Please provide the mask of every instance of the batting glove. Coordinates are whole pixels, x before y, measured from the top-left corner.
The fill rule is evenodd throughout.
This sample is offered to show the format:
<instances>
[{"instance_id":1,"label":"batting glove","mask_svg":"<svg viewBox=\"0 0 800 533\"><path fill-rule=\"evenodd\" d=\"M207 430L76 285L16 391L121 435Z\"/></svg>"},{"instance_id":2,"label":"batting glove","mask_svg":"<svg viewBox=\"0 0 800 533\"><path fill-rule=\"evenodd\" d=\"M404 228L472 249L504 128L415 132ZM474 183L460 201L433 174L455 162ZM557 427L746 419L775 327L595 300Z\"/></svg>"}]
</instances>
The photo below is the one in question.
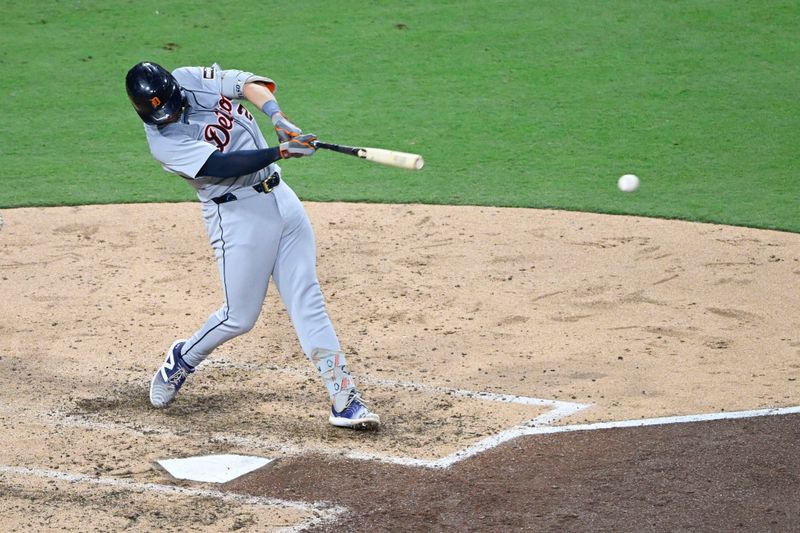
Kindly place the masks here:
<instances>
[{"instance_id":1,"label":"batting glove","mask_svg":"<svg viewBox=\"0 0 800 533\"><path fill-rule=\"evenodd\" d=\"M317 140L317 136L313 134L305 134L294 137L290 140L281 143L279 147L281 158L285 159L288 158L310 156L314 154L317 149L313 143Z\"/></svg>"},{"instance_id":2,"label":"batting glove","mask_svg":"<svg viewBox=\"0 0 800 533\"><path fill-rule=\"evenodd\" d=\"M286 118L286 117L282 112L274 113L271 118L278 138L281 143L288 141L298 136L302 135L302 130Z\"/></svg>"}]
</instances>

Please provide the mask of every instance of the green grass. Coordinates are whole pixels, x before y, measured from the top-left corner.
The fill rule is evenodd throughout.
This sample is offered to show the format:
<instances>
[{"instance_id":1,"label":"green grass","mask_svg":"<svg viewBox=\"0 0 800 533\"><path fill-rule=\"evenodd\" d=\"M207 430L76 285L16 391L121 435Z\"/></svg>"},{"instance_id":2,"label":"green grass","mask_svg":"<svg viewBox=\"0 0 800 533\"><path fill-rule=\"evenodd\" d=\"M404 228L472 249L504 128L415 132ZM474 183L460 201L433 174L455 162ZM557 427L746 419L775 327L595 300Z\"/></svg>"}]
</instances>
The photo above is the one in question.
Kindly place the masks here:
<instances>
[{"instance_id":1,"label":"green grass","mask_svg":"<svg viewBox=\"0 0 800 533\"><path fill-rule=\"evenodd\" d=\"M193 200L193 192L178 178L163 172L149 155L142 128L126 98L123 79L128 68L144 58L172 67L219 62L223 67L248 69L276 78L281 106L301 126L326 140L423 153L427 168L416 173L381 167L329 152L283 164L288 181L303 199L520 206L646 215L800 231L800 106L798 102L800 41L797 37L800 3L793 1L531 1L389 1L298 4L241 1L233 8L210 2L37 1L36 9L3 0L3 30L0 34L1 88L4 95L0 179L0 206L12 206ZM638 192L624 195L615 188L618 175L637 173L643 182ZM265 120L261 122L268 139L274 139Z\"/></svg>"}]
</instances>

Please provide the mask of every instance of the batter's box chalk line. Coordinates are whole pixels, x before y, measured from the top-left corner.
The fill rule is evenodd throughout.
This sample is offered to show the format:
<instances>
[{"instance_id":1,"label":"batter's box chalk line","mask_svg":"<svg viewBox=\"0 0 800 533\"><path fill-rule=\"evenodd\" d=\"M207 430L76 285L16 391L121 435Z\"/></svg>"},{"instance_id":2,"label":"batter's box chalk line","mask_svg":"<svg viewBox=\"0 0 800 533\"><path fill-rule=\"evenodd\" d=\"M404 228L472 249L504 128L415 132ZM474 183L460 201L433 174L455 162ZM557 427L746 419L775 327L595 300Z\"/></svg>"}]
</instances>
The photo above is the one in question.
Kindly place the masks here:
<instances>
[{"instance_id":1,"label":"batter's box chalk line","mask_svg":"<svg viewBox=\"0 0 800 533\"><path fill-rule=\"evenodd\" d=\"M468 447L436 460L427 460L356 452L346 449L338 449L332 452L337 455L355 459L374 460L389 463L434 468L446 468L457 462L494 447L523 434L532 427L549 426L580 411L589 408L592 404L585 404L498 393L473 391L410 382L372 378L368 376L362 376L357 380L363 383L393 389L398 388L443 395L488 401L550 408L550 410L520 425L484 439ZM240 369L249 371L261 369L280 372L301 377L314 377L314 371L288 368L279 368L273 365L268 366L217 359L208 362L210 367ZM318 452L326 453L326 449Z\"/></svg>"},{"instance_id":2,"label":"batter's box chalk line","mask_svg":"<svg viewBox=\"0 0 800 533\"><path fill-rule=\"evenodd\" d=\"M72 473L40 468L19 467L0 465L0 474L10 476L29 477L58 480L72 483L111 487L115 489L136 493L150 493L154 494L216 499L224 502L262 507L298 510L310 514L309 518L293 526L277 530L286 533L299 532L320 525L335 522L346 512L346 508L327 504L322 502L305 502L244 495L211 489L193 488L153 483L138 482L126 479L107 477L97 477L76 473Z\"/></svg>"},{"instance_id":3,"label":"batter's box chalk line","mask_svg":"<svg viewBox=\"0 0 800 533\"><path fill-rule=\"evenodd\" d=\"M409 382L362 377L359 381L376 386L393 389L405 389L423 393L438 394L475 400L550 408L546 412L522 424L492 435L446 456L436 459L425 459L355 451L351 449L305 444L300 446L263 440L259 438L222 433L216 433L209 436L211 442L239 446L243 448L274 452L283 455L296 455L314 453L358 460L368 460L400 465L439 469L447 468L458 462L495 447L519 436L532 427L550 425L591 406L584 404L488 392L473 391ZM54 411L49 413L58 425L115 431L122 431L138 434L172 434L172 430L166 427L146 426L133 422L107 422L96 420L94 415L83 414L77 415ZM310 377L313 372L300 370L261 366L248 363L240 364L224 360L204 362L208 367L225 368L239 368L251 371L262 368L303 377Z\"/></svg>"},{"instance_id":4,"label":"batter's box chalk line","mask_svg":"<svg viewBox=\"0 0 800 533\"><path fill-rule=\"evenodd\" d=\"M454 464L520 436L522 432L533 427L553 424L580 411L590 407L592 405L497 393L472 391L407 382L390 380L383 380L365 377L360 380L363 382L388 388L398 388L494 402L519 404L540 407L550 407L548 411L522 424L485 438L467 447L436 460L426 460L353 452L345 453L348 457L356 459L367 459L390 463L440 469L448 468Z\"/></svg>"},{"instance_id":5,"label":"batter's box chalk line","mask_svg":"<svg viewBox=\"0 0 800 533\"><path fill-rule=\"evenodd\" d=\"M510 403L540 407L549 407L548 411L532 419L488 437L444 457L432 460L353 451L348 448L325 447L305 444L298 446L288 443L267 441L254 437L217 433L207 436L210 442L240 446L245 449L268 451L283 455L298 455L312 453L394 464L437 469L446 469L454 464L522 436L548 434L567 432L696 422L800 413L800 406L731 412L714 413L557 426L553 424L592 406L587 404L487 392L480 392L401 381L379 379L363 376L358 380L363 383L388 388L399 388L493 402ZM77 415L54 411L47 414L58 425L127 432L139 435L155 434L170 435L174 433L169 427L145 426L136 423L104 422L92 419L91 415ZM210 367L276 371L303 377L315 375L309 370L294 369L248 363L241 363L220 359L202 363Z\"/></svg>"}]
</instances>

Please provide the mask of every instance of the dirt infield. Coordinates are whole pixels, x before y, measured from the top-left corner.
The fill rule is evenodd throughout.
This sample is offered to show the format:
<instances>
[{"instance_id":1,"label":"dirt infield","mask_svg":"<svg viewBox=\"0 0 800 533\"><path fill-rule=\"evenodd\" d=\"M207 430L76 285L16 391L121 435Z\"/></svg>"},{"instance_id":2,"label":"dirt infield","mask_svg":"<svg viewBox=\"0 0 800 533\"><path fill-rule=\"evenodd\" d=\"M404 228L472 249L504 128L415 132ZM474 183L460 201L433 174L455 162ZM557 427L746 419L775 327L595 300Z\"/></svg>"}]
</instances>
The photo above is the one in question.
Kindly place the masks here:
<instances>
[{"instance_id":1,"label":"dirt infield","mask_svg":"<svg viewBox=\"0 0 800 533\"><path fill-rule=\"evenodd\" d=\"M800 526L800 501L797 497L800 475L800 415L756 419L568 433L515 440L443 471L319 457L289 459L228 484L227 489L257 495L301 495L308 499L328 499L351 510L344 529L351 531L667 531L797 531ZM315 531L342 531L341 523L317 527Z\"/></svg>"},{"instance_id":2,"label":"dirt infield","mask_svg":"<svg viewBox=\"0 0 800 533\"><path fill-rule=\"evenodd\" d=\"M173 339L192 333L221 303L217 275L196 204L98 206L1 210L0 250L0 529L14 531L51 529L247 531L316 529L383 530L559 530L800 529L800 511L794 497L800 476L797 414L718 421L712 417L738 411L800 406L800 235L673 221L536 210L407 205L311 204L306 204L319 241L319 274L330 313L368 401L386 423L376 434L341 431L327 425L325 389L302 354L273 286L256 329L220 348L192 379L173 406L161 412L148 407L147 384ZM277 458L269 467L223 486L176 481L154 464L155 460L221 452ZM711 417L695 423L542 434L541 429L699 414ZM188 505L194 511L180 524L173 520Z\"/></svg>"}]
</instances>

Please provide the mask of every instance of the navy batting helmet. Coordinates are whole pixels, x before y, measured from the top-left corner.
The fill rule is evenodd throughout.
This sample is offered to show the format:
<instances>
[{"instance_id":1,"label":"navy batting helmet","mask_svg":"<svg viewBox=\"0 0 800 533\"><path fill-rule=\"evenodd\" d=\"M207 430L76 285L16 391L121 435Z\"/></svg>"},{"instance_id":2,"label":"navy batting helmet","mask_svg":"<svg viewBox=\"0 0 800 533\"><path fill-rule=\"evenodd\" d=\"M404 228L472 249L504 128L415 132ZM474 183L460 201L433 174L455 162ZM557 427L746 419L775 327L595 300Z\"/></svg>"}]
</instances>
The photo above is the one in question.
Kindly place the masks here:
<instances>
[{"instance_id":1,"label":"navy batting helmet","mask_svg":"<svg viewBox=\"0 0 800 533\"><path fill-rule=\"evenodd\" d=\"M126 85L127 93L135 109L144 122L156 125L167 123L183 106L183 97L180 86L171 73L156 63L148 62L140 62L129 70L126 77Z\"/></svg>"}]
</instances>

